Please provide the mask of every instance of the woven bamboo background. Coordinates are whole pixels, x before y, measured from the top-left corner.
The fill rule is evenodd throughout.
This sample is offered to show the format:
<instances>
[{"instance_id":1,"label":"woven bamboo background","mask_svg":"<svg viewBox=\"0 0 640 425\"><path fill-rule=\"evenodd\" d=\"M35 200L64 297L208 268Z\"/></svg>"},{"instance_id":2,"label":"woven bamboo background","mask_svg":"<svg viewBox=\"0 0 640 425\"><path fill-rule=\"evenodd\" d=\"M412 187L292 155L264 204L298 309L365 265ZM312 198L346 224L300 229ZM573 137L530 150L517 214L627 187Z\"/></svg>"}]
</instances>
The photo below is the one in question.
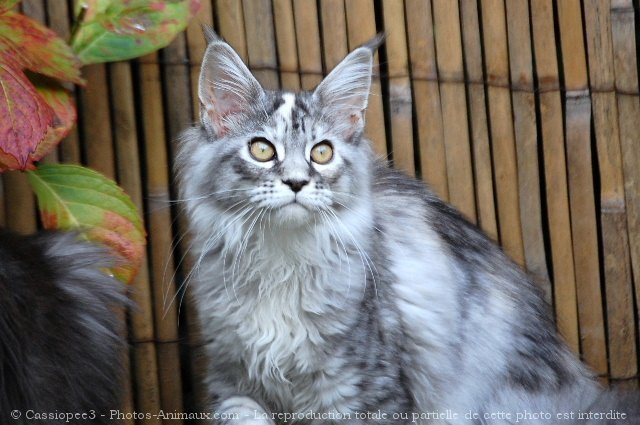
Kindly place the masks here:
<instances>
[{"instance_id":1,"label":"woven bamboo background","mask_svg":"<svg viewBox=\"0 0 640 425\"><path fill-rule=\"evenodd\" d=\"M426 180L440 196L449 201L502 245L507 253L533 273L553 306L559 328L568 343L604 381L625 387L638 386L640 278L640 107L638 45L640 41L640 14L637 0L231 0L205 1L197 20L166 49L134 61L85 67L86 89L78 90L79 126L47 161L82 162L119 181L143 212L149 235L148 258L133 286L138 309L128 314L130 348L130 380L125 384L126 408L142 412L194 410L202 391L195 373L199 361L195 353L193 309L177 290L185 273L183 227L171 199L175 191L170 173L175 140L181 129L197 120L198 103L193 94L205 45L199 25L210 24L235 47L266 88L311 89L347 52L382 30L389 36L376 58L377 67L367 119L367 133L379 154L392 160L395 166ZM23 174L5 173L0 183L0 224L27 233L38 228L34 202ZM66 1L24 0L23 11L67 36L69 32L69 9Z\"/></svg>"}]
</instances>

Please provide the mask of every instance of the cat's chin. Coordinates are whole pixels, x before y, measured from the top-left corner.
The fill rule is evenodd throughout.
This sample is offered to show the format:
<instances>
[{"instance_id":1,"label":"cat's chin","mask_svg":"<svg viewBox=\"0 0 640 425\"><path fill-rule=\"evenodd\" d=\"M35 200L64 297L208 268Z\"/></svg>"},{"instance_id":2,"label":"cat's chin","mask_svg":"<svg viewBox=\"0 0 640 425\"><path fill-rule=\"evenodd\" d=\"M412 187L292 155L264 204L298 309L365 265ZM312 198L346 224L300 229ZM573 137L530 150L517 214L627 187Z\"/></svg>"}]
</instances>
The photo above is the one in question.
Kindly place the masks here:
<instances>
[{"instance_id":1,"label":"cat's chin","mask_svg":"<svg viewBox=\"0 0 640 425\"><path fill-rule=\"evenodd\" d=\"M312 215L311 211L301 204L297 202L293 202L279 208L276 212L276 219L278 223L284 227L299 227L305 225L312 219Z\"/></svg>"}]
</instances>

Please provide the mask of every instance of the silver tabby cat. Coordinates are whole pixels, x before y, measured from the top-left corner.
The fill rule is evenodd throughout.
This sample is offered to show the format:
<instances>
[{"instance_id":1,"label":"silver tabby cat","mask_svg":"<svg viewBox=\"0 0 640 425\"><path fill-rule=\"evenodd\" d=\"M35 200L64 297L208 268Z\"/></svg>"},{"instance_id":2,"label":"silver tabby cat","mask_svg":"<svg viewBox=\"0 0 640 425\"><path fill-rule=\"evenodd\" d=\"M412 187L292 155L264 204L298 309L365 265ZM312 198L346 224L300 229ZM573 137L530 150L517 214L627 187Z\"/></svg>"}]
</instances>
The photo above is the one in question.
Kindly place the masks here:
<instances>
[{"instance_id":1,"label":"silver tabby cat","mask_svg":"<svg viewBox=\"0 0 640 425\"><path fill-rule=\"evenodd\" d=\"M569 423L581 413L614 410L629 419L632 412L621 406L606 404L606 398L584 367L559 340L547 307L527 275L502 253L497 246L418 181L404 175L376 159L363 131L372 71L372 55L381 37L353 51L311 92L290 93L264 90L231 47L211 32L199 82L201 123L183 133L177 163L182 198L190 221L195 266L190 275L210 363L206 379L218 421L248 424L292 423L423 423L436 424Z\"/></svg>"}]
</instances>

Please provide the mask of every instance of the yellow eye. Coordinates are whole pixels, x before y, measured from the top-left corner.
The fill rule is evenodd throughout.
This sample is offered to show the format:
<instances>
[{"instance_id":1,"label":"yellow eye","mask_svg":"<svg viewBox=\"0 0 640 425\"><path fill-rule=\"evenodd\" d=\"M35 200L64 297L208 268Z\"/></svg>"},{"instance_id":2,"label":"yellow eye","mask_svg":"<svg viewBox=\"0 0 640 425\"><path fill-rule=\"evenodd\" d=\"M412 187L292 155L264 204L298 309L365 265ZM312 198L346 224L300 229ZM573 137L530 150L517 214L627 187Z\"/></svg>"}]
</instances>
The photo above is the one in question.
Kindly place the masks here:
<instances>
[{"instance_id":1,"label":"yellow eye","mask_svg":"<svg viewBox=\"0 0 640 425\"><path fill-rule=\"evenodd\" d=\"M275 148L271 142L266 139L261 137L258 137L251 140L249 147L250 152L253 158L261 162L266 162L271 160L275 158L276 154Z\"/></svg>"},{"instance_id":2,"label":"yellow eye","mask_svg":"<svg viewBox=\"0 0 640 425\"><path fill-rule=\"evenodd\" d=\"M327 164L333 157L333 148L331 144L326 139L313 147L310 154L312 160L319 164Z\"/></svg>"}]
</instances>

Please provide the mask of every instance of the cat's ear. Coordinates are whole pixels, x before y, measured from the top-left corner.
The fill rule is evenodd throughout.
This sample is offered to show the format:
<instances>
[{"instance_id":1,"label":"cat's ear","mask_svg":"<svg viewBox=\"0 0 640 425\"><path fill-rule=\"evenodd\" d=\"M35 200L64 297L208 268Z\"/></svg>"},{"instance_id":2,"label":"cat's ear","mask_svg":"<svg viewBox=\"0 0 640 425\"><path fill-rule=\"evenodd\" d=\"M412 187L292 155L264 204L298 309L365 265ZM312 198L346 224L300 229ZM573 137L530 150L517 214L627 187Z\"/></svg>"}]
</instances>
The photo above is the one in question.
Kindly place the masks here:
<instances>
[{"instance_id":1,"label":"cat's ear","mask_svg":"<svg viewBox=\"0 0 640 425\"><path fill-rule=\"evenodd\" d=\"M373 57L376 49L384 41L384 35L380 33L364 45L354 50L348 55L327 75L314 92L323 107L335 117L346 117L353 126L363 127L363 113L367 106L372 76Z\"/></svg>"},{"instance_id":2,"label":"cat's ear","mask_svg":"<svg viewBox=\"0 0 640 425\"><path fill-rule=\"evenodd\" d=\"M262 93L263 89L235 51L209 28L204 27L204 32L209 44L204 55L199 80L198 94L201 105L201 120L206 129L216 137L221 137L229 130L229 124L233 122L234 115L241 114L250 110Z\"/></svg>"}]
</instances>

